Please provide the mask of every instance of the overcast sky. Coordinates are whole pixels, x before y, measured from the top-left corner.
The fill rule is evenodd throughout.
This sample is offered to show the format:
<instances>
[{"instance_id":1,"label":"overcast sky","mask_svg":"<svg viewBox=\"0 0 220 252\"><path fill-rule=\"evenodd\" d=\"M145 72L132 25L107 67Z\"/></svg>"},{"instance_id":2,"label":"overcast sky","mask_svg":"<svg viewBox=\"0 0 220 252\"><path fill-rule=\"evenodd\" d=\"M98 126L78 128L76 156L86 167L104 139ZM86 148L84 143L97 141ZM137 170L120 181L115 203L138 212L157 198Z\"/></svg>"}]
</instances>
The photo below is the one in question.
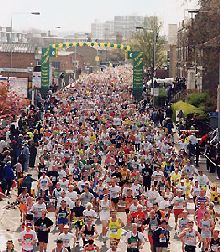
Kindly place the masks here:
<instances>
[{"instance_id":1,"label":"overcast sky","mask_svg":"<svg viewBox=\"0 0 220 252\"><path fill-rule=\"evenodd\" d=\"M55 31L57 26L62 27L61 31L90 32L90 24L96 19L101 21L112 20L115 15L158 15L164 23L164 29L167 30L167 23L179 23L182 19L184 15L184 9L194 7L191 3L183 5L181 4L188 1L186 0L0 0L1 13L0 16L0 26L10 26L10 20L13 15L13 24L14 30L28 29L33 28L44 30L50 30ZM24 14L32 11L37 11L41 12L41 16L35 16ZM189 2L197 0L188 0Z\"/></svg>"}]
</instances>

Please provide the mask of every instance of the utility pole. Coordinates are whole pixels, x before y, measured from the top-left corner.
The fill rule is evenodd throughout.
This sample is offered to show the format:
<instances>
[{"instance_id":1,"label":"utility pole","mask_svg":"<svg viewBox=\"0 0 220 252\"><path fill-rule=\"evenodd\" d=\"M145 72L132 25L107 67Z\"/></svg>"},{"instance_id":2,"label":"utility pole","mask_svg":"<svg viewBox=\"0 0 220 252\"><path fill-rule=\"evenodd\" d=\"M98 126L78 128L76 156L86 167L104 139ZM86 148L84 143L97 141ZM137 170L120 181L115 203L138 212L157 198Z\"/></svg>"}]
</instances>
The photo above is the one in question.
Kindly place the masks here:
<instances>
[{"instance_id":1,"label":"utility pole","mask_svg":"<svg viewBox=\"0 0 220 252\"><path fill-rule=\"evenodd\" d=\"M154 93L155 95L154 88L155 88L154 83L155 67L156 63L155 65L156 59L156 47L157 33L155 28L154 27L153 34L153 55L152 70L152 77L151 81L152 80L153 96L153 108L155 104Z\"/></svg>"}]
</instances>

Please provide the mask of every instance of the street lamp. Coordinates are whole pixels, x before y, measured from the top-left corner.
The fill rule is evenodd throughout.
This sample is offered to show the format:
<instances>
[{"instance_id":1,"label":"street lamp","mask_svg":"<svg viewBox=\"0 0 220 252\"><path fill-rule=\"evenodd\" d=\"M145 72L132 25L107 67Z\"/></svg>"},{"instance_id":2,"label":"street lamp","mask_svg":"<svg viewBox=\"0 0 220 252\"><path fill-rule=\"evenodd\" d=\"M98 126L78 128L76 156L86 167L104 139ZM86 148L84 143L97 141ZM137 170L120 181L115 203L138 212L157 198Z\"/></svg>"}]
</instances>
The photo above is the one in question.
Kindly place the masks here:
<instances>
[{"instance_id":1,"label":"street lamp","mask_svg":"<svg viewBox=\"0 0 220 252\"><path fill-rule=\"evenodd\" d=\"M11 50L10 55L10 68L12 68L12 49L13 51L12 44L13 43L12 39L13 23L13 16L16 15L23 15L27 14L34 15L40 15L40 12L29 12L31 13L27 12L29 13L21 12L15 12L17 13L13 13L11 16L11 32L10 41L11 45L10 48L11 48L10 52Z\"/></svg>"},{"instance_id":2,"label":"street lamp","mask_svg":"<svg viewBox=\"0 0 220 252\"><path fill-rule=\"evenodd\" d=\"M155 104L154 97L154 75L155 71L156 59L156 47L157 37L157 33L155 29L148 29L144 27L140 26L138 26L137 25L136 30L140 30L147 31L147 30L153 32L153 52L152 67L151 79L153 91L153 108L154 106L154 102Z\"/></svg>"}]
</instances>

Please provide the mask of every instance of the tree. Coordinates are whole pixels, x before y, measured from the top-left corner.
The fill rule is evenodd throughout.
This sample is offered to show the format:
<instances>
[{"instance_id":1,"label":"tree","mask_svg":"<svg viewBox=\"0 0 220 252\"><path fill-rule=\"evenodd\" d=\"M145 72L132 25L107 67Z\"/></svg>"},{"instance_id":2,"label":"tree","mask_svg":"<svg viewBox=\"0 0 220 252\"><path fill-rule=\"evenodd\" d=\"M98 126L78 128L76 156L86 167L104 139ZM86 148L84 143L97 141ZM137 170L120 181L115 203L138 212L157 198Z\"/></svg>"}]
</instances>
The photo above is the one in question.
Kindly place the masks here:
<instances>
[{"instance_id":1,"label":"tree","mask_svg":"<svg viewBox=\"0 0 220 252\"><path fill-rule=\"evenodd\" d=\"M165 47L165 37L161 36L160 35L160 31L162 24L159 20L158 17L151 17L147 19L147 23L145 22L142 30L135 33L134 34L131 39L129 43L129 45L131 45L132 50L137 51L142 51L144 54L143 59L144 57L144 63L145 67L152 67L153 65L153 51L154 37L154 33L156 33L156 52L155 63L156 61L155 67L160 67L164 64L166 60Z\"/></svg>"}]
</instances>

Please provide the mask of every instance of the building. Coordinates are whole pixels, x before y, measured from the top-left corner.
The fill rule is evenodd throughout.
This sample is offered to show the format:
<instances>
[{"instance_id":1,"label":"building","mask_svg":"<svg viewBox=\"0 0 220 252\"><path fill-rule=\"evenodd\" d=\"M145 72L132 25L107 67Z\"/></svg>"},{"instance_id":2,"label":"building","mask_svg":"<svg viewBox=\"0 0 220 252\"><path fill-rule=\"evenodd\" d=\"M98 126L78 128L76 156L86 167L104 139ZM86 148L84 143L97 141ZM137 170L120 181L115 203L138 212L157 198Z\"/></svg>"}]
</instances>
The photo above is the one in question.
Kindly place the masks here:
<instances>
[{"instance_id":1,"label":"building","mask_svg":"<svg viewBox=\"0 0 220 252\"><path fill-rule=\"evenodd\" d=\"M0 43L27 43L27 34L25 33L12 31L11 28L12 27L0 27Z\"/></svg>"},{"instance_id":2,"label":"building","mask_svg":"<svg viewBox=\"0 0 220 252\"><path fill-rule=\"evenodd\" d=\"M177 24L169 24L168 27L168 58L169 72L169 76L170 78L174 78L176 77L176 73L177 55L176 47L177 43L177 34L178 28Z\"/></svg>"},{"instance_id":3,"label":"building","mask_svg":"<svg viewBox=\"0 0 220 252\"><path fill-rule=\"evenodd\" d=\"M197 71L197 66L195 54L195 47L192 42L190 35L189 37L191 27L194 20L190 19L186 19L188 20L183 20L178 29L177 36L177 76L181 78L186 78L187 82L187 89L193 90L197 89L196 80L195 76Z\"/></svg>"},{"instance_id":4,"label":"building","mask_svg":"<svg viewBox=\"0 0 220 252\"><path fill-rule=\"evenodd\" d=\"M132 16L115 16L113 21L100 22L96 20L96 21L91 24L91 31L92 39L94 40L116 42L120 41L120 42L129 40L134 32L136 32L136 27L145 27L146 29L150 29L152 23L155 18L156 17Z\"/></svg>"},{"instance_id":5,"label":"building","mask_svg":"<svg viewBox=\"0 0 220 252\"><path fill-rule=\"evenodd\" d=\"M30 78L31 76L30 74L32 71L33 66L37 65L39 61L38 60L36 56L39 52L36 48L28 44L21 44L18 43L14 44L0 44L0 74L7 77L17 77Z\"/></svg>"},{"instance_id":6,"label":"building","mask_svg":"<svg viewBox=\"0 0 220 252\"><path fill-rule=\"evenodd\" d=\"M168 44L171 45L176 45L177 43L177 39L178 25L176 24L168 24Z\"/></svg>"},{"instance_id":7,"label":"building","mask_svg":"<svg viewBox=\"0 0 220 252\"><path fill-rule=\"evenodd\" d=\"M114 27L114 23L113 21L99 22L97 19L95 22L91 24L91 36L93 41L114 41L116 39L115 36Z\"/></svg>"},{"instance_id":8,"label":"building","mask_svg":"<svg viewBox=\"0 0 220 252\"><path fill-rule=\"evenodd\" d=\"M133 33L136 32L136 27L143 27L144 25L145 18L142 16L115 16L114 19L114 30L115 34L121 34L124 41L130 39Z\"/></svg>"}]
</instances>

